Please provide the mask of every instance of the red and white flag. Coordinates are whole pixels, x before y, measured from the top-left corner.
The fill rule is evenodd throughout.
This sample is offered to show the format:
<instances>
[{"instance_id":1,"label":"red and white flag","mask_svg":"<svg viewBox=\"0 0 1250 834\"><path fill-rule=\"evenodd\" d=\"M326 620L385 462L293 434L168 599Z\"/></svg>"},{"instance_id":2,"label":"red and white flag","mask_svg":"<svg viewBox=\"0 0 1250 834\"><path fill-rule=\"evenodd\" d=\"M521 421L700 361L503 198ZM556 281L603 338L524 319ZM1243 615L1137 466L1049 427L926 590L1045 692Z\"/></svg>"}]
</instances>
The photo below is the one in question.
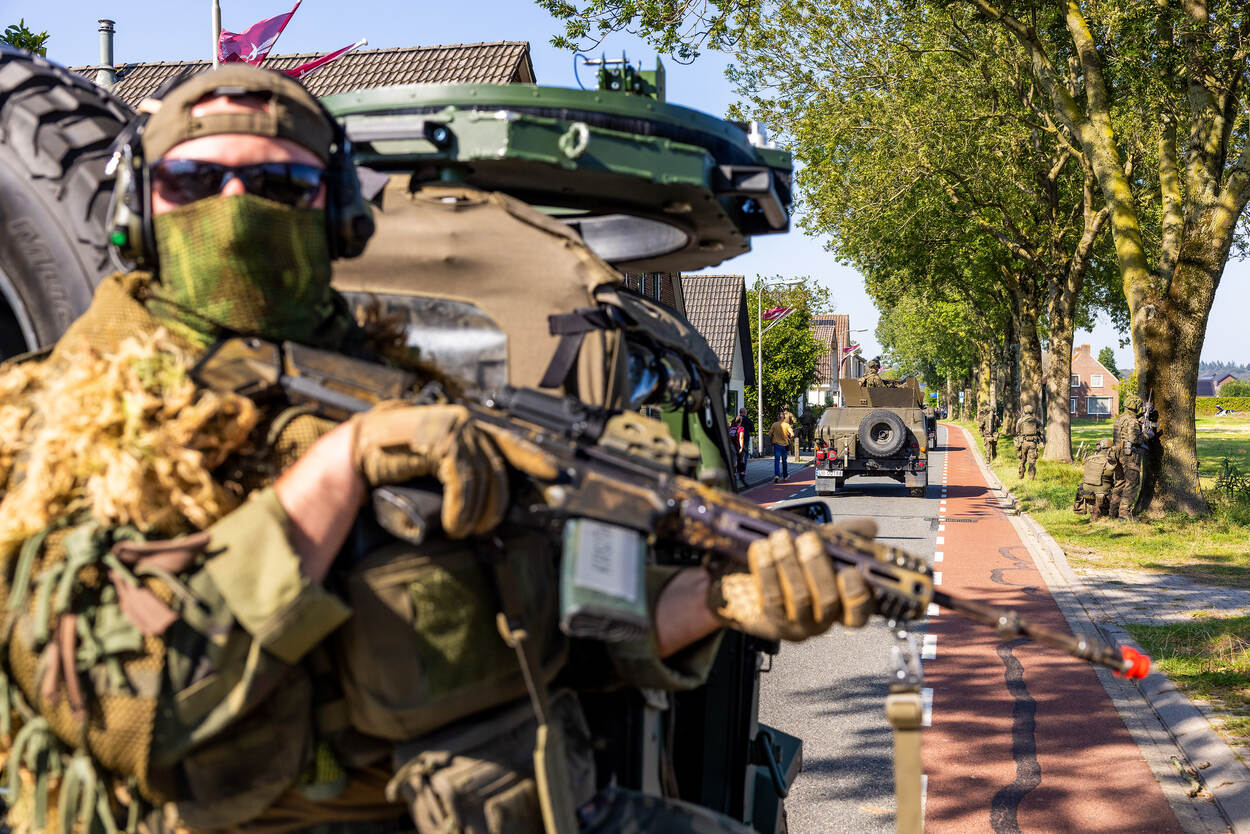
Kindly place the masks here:
<instances>
[{"instance_id":1,"label":"red and white flag","mask_svg":"<svg viewBox=\"0 0 1250 834\"><path fill-rule=\"evenodd\" d=\"M367 39L362 39L357 42L288 70L283 70L284 73L298 80L302 80L312 73L349 52L357 48L368 44Z\"/></svg>"},{"instance_id":2,"label":"red and white flag","mask_svg":"<svg viewBox=\"0 0 1250 834\"><path fill-rule=\"evenodd\" d=\"M852 343L846 347L845 346L842 350L843 355L851 353L856 350L859 349L860 345L856 343Z\"/></svg>"},{"instance_id":3,"label":"red and white flag","mask_svg":"<svg viewBox=\"0 0 1250 834\"><path fill-rule=\"evenodd\" d=\"M241 33L228 32L224 30L220 33L218 47L218 59L223 63L241 62L259 66L265 59L302 1L297 0L290 12L260 21Z\"/></svg>"},{"instance_id":4,"label":"red and white flag","mask_svg":"<svg viewBox=\"0 0 1250 834\"><path fill-rule=\"evenodd\" d=\"M763 312L762 317L764 322L770 322L781 318L793 310L792 307L780 306L768 309Z\"/></svg>"}]
</instances>

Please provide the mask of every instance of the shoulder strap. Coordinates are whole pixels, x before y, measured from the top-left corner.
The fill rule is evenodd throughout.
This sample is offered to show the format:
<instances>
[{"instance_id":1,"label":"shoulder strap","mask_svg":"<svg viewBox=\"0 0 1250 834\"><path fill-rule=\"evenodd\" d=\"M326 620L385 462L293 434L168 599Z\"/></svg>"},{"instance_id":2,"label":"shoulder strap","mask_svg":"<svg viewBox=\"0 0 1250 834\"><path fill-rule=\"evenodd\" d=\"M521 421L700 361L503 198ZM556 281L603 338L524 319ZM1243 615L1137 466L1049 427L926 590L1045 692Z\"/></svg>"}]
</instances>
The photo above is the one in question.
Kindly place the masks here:
<instances>
[{"instance_id":1,"label":"shoulder strap","mask_svg":"<svg viewBox=\"0 0 1250 834\"><path fill-rule=\"evenodd\" d=\"M571 372L586 334L598 330L619 330L623 324L618 309L606 307L582 308L569 313L548 316L550 334L562 337L539 384L543 388L559 388Z\"/></svg>"}]
</instances>

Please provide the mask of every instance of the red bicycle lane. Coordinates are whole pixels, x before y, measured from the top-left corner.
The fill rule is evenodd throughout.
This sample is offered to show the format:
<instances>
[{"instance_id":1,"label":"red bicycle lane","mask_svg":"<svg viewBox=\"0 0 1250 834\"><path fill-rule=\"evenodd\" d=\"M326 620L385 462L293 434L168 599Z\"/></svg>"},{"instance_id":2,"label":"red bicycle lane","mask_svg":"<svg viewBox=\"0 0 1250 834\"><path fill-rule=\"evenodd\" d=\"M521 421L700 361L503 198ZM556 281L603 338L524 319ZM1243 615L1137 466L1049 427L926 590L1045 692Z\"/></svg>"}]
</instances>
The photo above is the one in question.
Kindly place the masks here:
<instances>
[{"instance_id":1,"label":"red bicycle lane","mask_svg":"<svg viewBox=\"0 0 1250 834\"><path fill-rule=\"evenodd\" d=\"M1065 654L1017 639L1004 643L991 630L944 611L928 621L924 684L932 693L931 723L924 734L924 764L927 777L926 831L933 832L1179 832L1183 830L1091 666ZM1040 625L1070 632L1027 548L992 495L960 429L949 425L935 562L943 591L995 605L1010 606Z\"/></svg>"}]
</instances>

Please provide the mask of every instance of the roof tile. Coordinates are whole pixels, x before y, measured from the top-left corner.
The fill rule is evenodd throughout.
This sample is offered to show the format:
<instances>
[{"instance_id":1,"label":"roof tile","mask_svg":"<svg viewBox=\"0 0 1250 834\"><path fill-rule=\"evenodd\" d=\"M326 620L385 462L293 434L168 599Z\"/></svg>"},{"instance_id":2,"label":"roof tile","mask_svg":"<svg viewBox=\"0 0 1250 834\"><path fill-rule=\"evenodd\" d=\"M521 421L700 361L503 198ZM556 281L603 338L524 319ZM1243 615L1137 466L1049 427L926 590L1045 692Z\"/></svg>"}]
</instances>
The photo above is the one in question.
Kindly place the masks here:
<instances>
[{"instance_id":1,"label":"roof tile","mask_svg":"<svg viewBox=\"0 0 1250 834\"><path fill-rule=\"evenodd\" d=\"M681 279L687 318L704 337L717 356L723 369L732 372L734 353L738 346L739 328L739 313L745 303L745 281L743 276L683 275Z\"/></svg>"},{"instance_id":2,"label":"roof tile","mask_svg":"<svg viewBox=\"0 0 1250 834\"><path fill-rule=\"evenodd\" d=\"M502 42L363 50L356 50L323 67L304 81L314 95L321 97L356 90L415 83L532 83L534 79L528 41ZM211 67L210 61L133 62L117 66L118 78L111 91L133 108L165 81L185 71L199 73ZM274 70L291 69L325 53L300 53L270 56L263 65ZM94 81L93 67L73 67L73 71Z\"/></svg>"}]
</instances>

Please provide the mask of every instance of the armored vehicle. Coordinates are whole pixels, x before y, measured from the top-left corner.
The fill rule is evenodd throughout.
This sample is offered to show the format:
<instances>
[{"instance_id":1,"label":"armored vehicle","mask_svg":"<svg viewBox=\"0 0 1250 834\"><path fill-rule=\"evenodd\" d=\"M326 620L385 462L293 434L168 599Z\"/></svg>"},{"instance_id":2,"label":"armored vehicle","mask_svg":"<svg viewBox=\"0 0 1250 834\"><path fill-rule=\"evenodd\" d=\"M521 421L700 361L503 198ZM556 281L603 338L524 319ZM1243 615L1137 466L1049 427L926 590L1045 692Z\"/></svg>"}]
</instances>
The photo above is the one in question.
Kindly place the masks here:
<instances>
[{"instance_id":1,"label":"armored vehicle","mask_svg":"<svg viewBox=\"0 0 1250 834\"><path fill-rule=\"evenodd\" d=\"M923 497L928 481L927 458L929 438L918 381L909 377L901 387L865 387L855 378L842 378L840 382L844 406L825 409L816 431L816 454L815 490L818 495L833 495L841 489L848 478L858 476L890 477L907 486L912 497Z\"/></svg>"}]
</instances>

